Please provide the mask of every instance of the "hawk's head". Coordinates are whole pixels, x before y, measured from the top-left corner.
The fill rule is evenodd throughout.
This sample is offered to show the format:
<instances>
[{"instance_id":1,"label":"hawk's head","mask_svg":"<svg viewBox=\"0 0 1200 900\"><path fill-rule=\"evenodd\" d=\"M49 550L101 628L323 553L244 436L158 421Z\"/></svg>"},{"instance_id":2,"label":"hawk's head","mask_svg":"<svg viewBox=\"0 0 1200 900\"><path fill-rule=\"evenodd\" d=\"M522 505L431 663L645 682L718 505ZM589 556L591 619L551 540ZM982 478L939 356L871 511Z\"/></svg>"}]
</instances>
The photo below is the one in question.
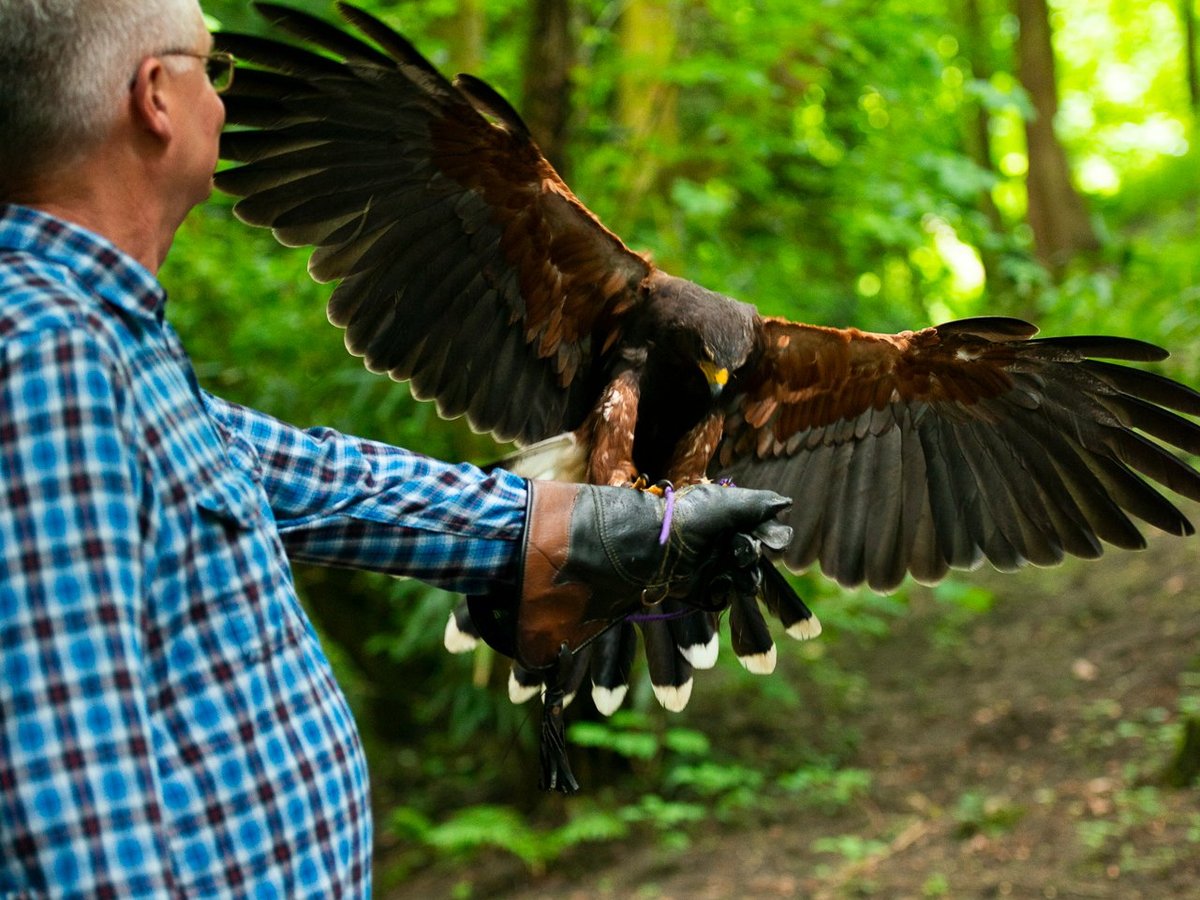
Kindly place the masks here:
<instances>
[{"instance_id":1,"label":"hawk's head","mask_svg":"<svg viewBox=\"0 0 1200 900\"><path fill-rule=\"evenodd\" d=\"M712 398L719 396L734 374L746 363L754 348L756 312L753 306L712 291L692 282L656 271L648 281L654 340L661 348L668 348L683 360L697 366L705 380Z\"/></svg>"}]
</instances>

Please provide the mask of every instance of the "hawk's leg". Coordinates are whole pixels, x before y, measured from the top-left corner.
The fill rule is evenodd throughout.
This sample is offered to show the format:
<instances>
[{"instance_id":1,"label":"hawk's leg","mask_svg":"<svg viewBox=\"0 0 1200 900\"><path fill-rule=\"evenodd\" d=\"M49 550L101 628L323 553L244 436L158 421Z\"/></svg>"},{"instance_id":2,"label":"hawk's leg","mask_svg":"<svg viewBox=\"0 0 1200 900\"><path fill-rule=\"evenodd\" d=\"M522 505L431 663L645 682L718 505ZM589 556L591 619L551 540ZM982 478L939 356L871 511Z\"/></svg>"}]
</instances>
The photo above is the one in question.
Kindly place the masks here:
<instances>
[{"instance_id":1,"label":"hawk's leg","mask_svg":"<svg viewBox=\"0 0 1200 900\"><path fill-rule=\"evenodd\" d=\"M634 484L638 474L633 462L633 447L640 395L637 373L632 370L625 370L615 377L605 389L599 402L590 414L582 429L590 438L587 479L592 484L620 486Z\"/></svg>"},{"instance_id":2,"label":"hawk's leg","mask_svg":"<svg viewBox=\"0 0 1200 900\"><path fill-rule=\"evenodd\" d=\"M724 422L724 413L714 412L707 416L685 434L677 444L666 475L667 479L677 488L707 481L706 474L709 463L723 434Z\"/></svg>"}]
</instances>

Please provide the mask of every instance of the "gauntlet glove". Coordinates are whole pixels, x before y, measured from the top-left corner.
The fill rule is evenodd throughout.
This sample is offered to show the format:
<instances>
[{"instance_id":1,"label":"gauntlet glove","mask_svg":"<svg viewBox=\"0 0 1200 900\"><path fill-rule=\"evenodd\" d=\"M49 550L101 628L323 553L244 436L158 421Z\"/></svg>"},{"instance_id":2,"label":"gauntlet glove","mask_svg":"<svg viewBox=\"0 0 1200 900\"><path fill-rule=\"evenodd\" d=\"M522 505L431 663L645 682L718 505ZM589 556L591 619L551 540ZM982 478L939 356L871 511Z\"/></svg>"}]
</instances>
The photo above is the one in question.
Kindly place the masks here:
<instances>
[{"instance_id":1,"label":"gauntlet glove","mask_svg":"<svg viewBox=\"0 0 1200 900\"><path fill-rule=\"evenodd\" d=\"M762 579L762 548L781 550L790 539L791 529L774 519L791 501L772 492L708 484L687 487L666 496L632 489L537 481L530 484L520 583L514 595L500 592L470 599L471 616L485 641L531 670L555 665L563 648L574 653L612 625L632 614L649 611L668 596L711 610L725 609L735 595L754 595Z\"/></svg>"},{"instance_id":2,"label":"gauntlet glove","mask_svg":"<svg viewBox=\"0 0 1200 900\"><path fill-rule=\"evenodd\" d=\"M774 519L792 501L775 493L709 484L658 494L625 488L530 481L519 586L513 591L498 591L468 600L471 618L483 639L527 670L541 671L545 685L541 748L541 788L571 793L578 789L566 755L563 710L574 654L615 624L637 613L650 614L668 597L715 612L740 599L753 602L770 562L762 558L762 548L781 550L791 538L791 530Z\"/></svg>"}]
</instances>

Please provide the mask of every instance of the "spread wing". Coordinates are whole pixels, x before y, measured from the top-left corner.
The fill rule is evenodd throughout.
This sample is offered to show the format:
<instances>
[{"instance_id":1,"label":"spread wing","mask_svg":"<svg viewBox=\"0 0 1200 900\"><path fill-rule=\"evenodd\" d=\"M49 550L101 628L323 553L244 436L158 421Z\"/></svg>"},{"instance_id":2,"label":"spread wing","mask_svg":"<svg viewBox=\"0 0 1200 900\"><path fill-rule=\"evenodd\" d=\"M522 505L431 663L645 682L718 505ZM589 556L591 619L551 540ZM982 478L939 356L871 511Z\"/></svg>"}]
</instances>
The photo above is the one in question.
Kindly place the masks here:
<instances>
[{"instance_id":1,"label":"spread wing","mask_svg":"<svg viewBox=\"0 0 1200 900\"><path fill-rule=\"evenodd\" d=\"M789 520L796 535L783 560L797 571L819 561L822 571L847 587L867 582L874 590L894 589L908 571L925 583L939 580L949 568L973 568L985 559L1004 571L1028 563L1050 566L1069 554L1089 558L1101 555L1103 540L1123 548L1141 548L1145 542L1131 516L1175 534L1190 534L1193 526L1146 479L1200 501L1200 475L1151 438L1200 454L1200 427L1168 410L1200 416L1200 394L1163 377L1099 359L1162 360L1166 351L1139 341L1109 337L1031 339L1037 329L1019 320L981 317L894 336L814 327L774 319L762 320L758 362L739 376L739 391L711 472L747 486L769 486L794 498Z\"/></svg>"},{"instance_id":2,"label":"spread wing","mask_svg":"<svg viewBox=\"0 0 1200 900\"><path fill-rule=\"evenodd\" d=\"M610 232L580 203L545 160L512 107L480 81L462 76L451 85L405 39L363 11L339 3L341 14L373 44L299 11L263 3L257 8L280 28L323 53L268 39L225 33L216 42L239 59L238 75L226 96L227 122L247 129L223 134L221 156L244 164L217 174L219 188L242 197L234 212L250 224L270 227L283 244L315 246L308 268L319 282L341 279L328 304L329 319L345 330L346 345L371 369L409 380L416 397L436 400L443 416L466 415L473 428L526 444L579 426L599 391L603 355L638 302L638 288L650 266Z\"/></svg>"}]
</instances>

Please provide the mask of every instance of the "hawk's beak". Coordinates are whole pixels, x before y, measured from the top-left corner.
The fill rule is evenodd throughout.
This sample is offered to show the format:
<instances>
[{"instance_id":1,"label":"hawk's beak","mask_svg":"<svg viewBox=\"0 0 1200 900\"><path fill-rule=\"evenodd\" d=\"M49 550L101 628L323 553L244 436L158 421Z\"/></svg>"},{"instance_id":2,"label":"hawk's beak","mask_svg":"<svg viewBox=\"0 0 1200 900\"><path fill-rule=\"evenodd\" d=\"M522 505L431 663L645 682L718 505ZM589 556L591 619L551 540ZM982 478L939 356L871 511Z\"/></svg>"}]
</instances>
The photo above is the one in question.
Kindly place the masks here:
<instances>
[{"instance_id":1,"label":"hawk's beak","mask_svg":"<svg viewBox=\"0 0 1200 900\"><path fill-rule=\"evenodd\" d=\"M711 395L715 398L720 394L728 382L729 378L728 370L713 363L708 361L701 361L699 365L708 383Z\"/></svg>"}]
</instances>

